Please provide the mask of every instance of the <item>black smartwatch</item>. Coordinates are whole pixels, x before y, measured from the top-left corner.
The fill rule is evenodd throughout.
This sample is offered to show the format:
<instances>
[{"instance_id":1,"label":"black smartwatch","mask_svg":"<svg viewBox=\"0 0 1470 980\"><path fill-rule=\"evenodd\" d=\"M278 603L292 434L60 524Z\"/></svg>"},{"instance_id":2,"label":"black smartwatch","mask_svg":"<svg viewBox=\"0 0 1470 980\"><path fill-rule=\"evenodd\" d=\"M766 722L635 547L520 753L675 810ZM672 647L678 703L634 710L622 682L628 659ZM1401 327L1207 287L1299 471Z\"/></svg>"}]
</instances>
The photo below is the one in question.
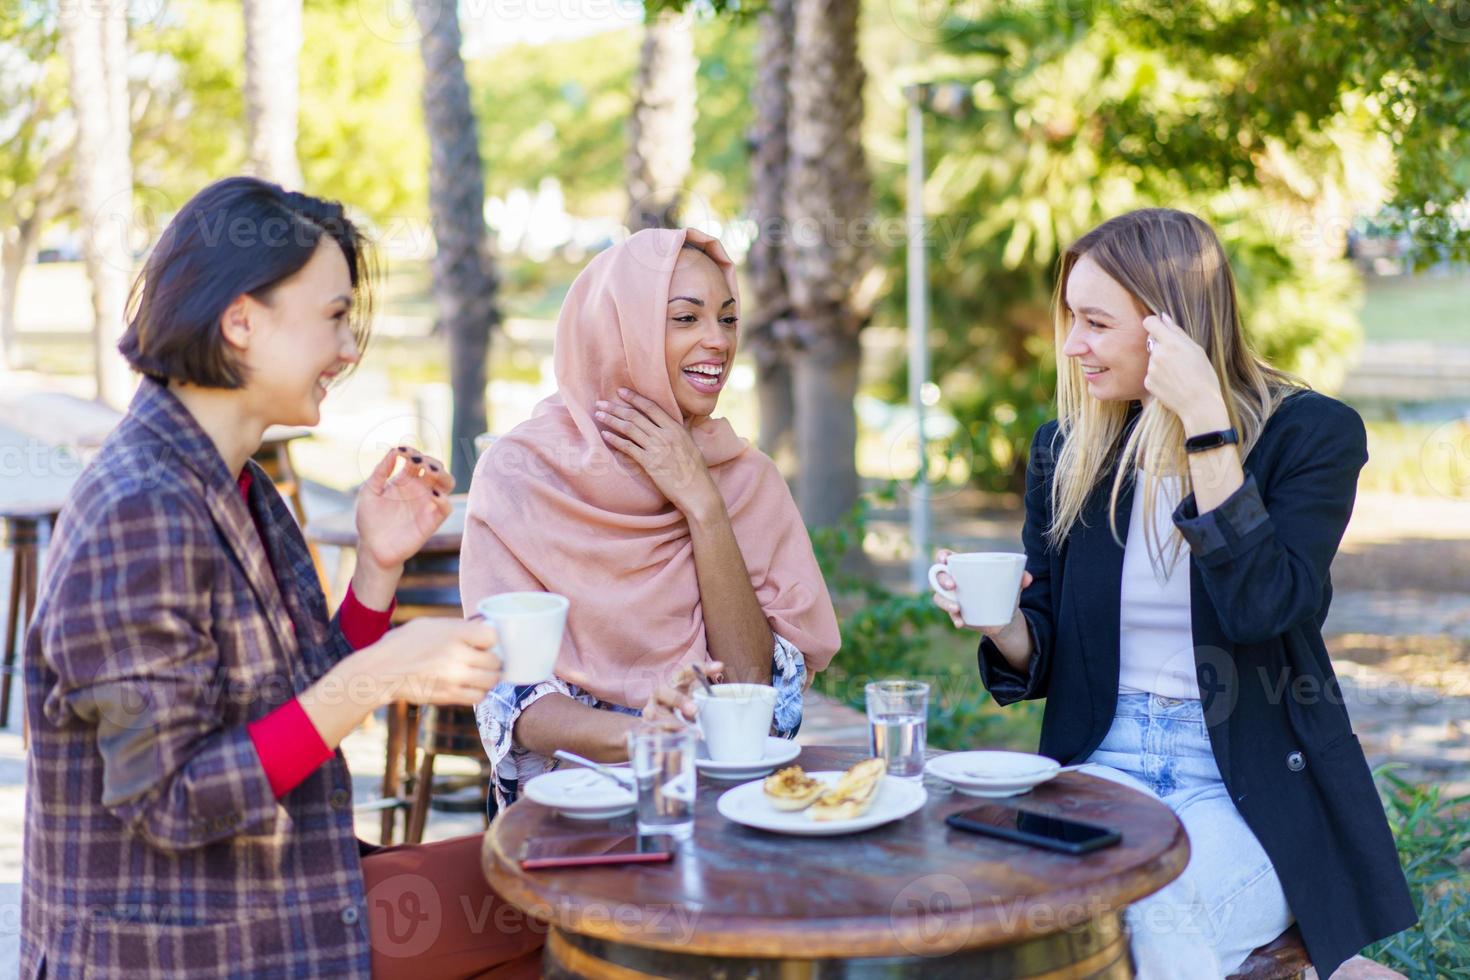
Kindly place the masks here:
<instances>
[{"instance_id":1,"label":"black smartwatch","mask_svg":"<svg viewBox=\"0 0 1470 980\"><path fill-rule=\"evenodd\" d=\"M1184 445L1186 453L1196 453L1210 450L1229 444L1238 444L1239 440L1237 432L1233 427L1222 430L1204 433L1186 438Z\"/></svg>"}]
</instances>

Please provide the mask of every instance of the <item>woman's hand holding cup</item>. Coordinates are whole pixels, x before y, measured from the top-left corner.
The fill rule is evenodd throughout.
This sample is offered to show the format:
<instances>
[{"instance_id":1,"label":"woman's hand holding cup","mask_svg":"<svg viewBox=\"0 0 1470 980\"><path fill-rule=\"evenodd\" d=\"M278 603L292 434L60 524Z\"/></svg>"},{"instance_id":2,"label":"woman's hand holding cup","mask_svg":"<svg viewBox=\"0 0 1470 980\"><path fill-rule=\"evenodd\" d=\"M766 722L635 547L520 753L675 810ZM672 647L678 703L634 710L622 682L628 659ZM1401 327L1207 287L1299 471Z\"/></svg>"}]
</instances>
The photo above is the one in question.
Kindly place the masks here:
<instances>
[{"instance_id":1,"label":"woman's hand holding cup","mask_svg":"<svg viewBox=\"0 0 1470 980\"><path fill-rule=\"evenodd\" d=\"M1000 553L980 553L958 554L949 549L941 549L936 553L937 562L929 571L934 603L948 614L957 628L974 630L990 637L1009 631L1022 617L1018 607L1019 592L1032 583L1032 575L1024 570L1024 555ZM964 583L955 577L962 564Z\"/></svg>"}]
</instances>

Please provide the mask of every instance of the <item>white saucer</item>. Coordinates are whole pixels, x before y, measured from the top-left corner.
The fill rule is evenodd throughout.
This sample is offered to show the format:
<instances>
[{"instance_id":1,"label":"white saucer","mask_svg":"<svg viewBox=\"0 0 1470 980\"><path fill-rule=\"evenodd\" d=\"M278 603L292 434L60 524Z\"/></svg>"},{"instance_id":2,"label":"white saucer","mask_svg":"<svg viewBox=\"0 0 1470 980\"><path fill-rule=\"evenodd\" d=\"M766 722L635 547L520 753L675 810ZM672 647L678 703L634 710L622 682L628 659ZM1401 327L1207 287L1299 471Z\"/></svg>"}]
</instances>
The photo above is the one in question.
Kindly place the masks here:
<instances>
[{"instance_id":1,"label":"white saucer","mask_svg":"<svg viewBox=\"0 0 1470 980\"><path fill-rule=\"evenodd\" d=\"M618 787L604 777L590 770L578 767L567 767L537 776L527 782L524 787L524 795L535 802L556 809L568 818L583 820L606 820L631 812L636 808L636 795L633 789Z\"/></svg>"},{"instance_id":2,"label":"white saucer","mask_svg":"<svg viewBox=\"0 0 1470 980\"><path fill-rule=\"evenodd\" d=\"M1022 794L1053 778L1062 766L1049 757L1027 753L1004 751L970 751L949 753L931 758L925 766L926 772L951 784L960 794L984 798L1003 798Z\"/></svg>"},{"instance_id":3,"label":"white saucer","mask_svg":"<svg viewBox=\"0 0 1470 980\"><path fill-rule=\"evenodd\" d=\"M767 736L762 758L754 761L717 761L708 759L705 755L706 749L703 741L699 743L696 756L696 766L699 771L715 779L736 780L748 780L771 773L777 768L795 759L802 752L802 747L794 741L773 736Z\"/></svg>"},{"instance_id":4,"label":"white saucer","mask_svg":"<svg viewBox=\"0 0 1470 980\"><path fill-rule=\"evenodd\" d=\"M755 780L726 791L717 801L717 810L725 818L742 825L770 832L801 836L831 836L863 831L906 817L924 806L929 796L921 783L885 775L877 790L877 797L868 812L861 816L846 820L818 821L811 818L807 811L781 811L771 805L764 792L762 780ZM829 785L844 775L844 771L820 771L807 774Z\"/></svg>"}]
</instances>

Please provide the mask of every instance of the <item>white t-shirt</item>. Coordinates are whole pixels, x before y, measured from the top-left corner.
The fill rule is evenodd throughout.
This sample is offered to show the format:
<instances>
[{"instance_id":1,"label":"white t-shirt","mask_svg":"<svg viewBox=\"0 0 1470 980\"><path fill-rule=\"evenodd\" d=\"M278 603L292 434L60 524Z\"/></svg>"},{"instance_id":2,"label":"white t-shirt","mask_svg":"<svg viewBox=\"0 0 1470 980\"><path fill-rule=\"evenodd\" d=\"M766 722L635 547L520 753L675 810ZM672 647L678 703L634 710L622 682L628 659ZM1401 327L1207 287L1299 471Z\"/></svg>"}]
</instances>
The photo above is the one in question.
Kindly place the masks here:
<instances>
[{"instance_id":1,"label":"white t-shirt","mask_svg":"<svg viewBox=\"0 0 1470 980\"><path fill-rule=\"evenodd\" d=\"M1190 564L1186 548L1162 578L1152 566L1145 537L1145 525L1149 518L1144 512L1143 473L1136 476L1131 517L1125 546L1120 603L1120 690L1148 692L1176 698L1199 699L1194 659L1190 601ZM1157 540L1164 543L1164 562L1169 560L1169 537L1174 533L1172 514L1181 499L1181 480L1177 477L1162 478L1155 499L1154 527Z\"/></svg>"}]
</instances>

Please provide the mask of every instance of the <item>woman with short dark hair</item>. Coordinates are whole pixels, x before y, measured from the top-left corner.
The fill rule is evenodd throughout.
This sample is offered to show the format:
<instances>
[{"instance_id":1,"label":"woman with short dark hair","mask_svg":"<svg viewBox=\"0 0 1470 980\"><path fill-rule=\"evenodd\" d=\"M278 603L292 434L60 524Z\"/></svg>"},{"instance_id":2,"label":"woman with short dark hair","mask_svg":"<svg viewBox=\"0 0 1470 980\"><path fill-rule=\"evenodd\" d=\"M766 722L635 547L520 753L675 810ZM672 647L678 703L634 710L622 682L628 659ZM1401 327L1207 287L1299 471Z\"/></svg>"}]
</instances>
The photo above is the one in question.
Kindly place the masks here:
<instances>
[{"instance_id":1,"label":"woman with short dark hair","mask_svg":"<svg viewBox=\"0 0 1470 980\"><path fill-rule=\"evenodd\" d=\"M1367 459L1364 424L1354 411L1257 359L1246 342L1229 259L1210 226L1192 214L1151 208L1111 218L1065 251L1054 308L1058 369L1058 418L1037 431L1028 465L1022 537L1027 559L1019 605L1008 623L978 625L980 677L999 704L1046 698L1040 752L1163 799L1190 835L1191 860L1179 878L1127 910L1135 961L1143 978L1217 978L1235 971L1253 948L1270 942L1295 919L1318 974L1325 977L1366 944L1412 925L1415 915L1380 800L1341 698L1320 629L1331 599L1330 566L1351 514L1359 470ZM935 596L958 626L966 626L951 598Z\"/></svg>"},{"instance_id":2,"label":"woman with short dark hair","mask_svg":"<svg viewBox=\"0 0 1470 980\"><path fill-rule=\"evenodd\" d=\"M387 452L357 496L358 564L339 614L330 618L304 540L284 502L251 457L272 424L313 425L330 385L358 362L366 339L371 274L365 243L341 206L250 178L232 178L203 189L172 219L136 285L122 353L145 378L125 417L75 484L56 527L47 581L24 651L30 733L20 967L23 976L535 976L542 934L490 891L479 871L479 835L422 846L373 849L354 837L351 781L338 743L372 711L398 696L433 704L474 705L501 674L489 625L426 618L387 629L401 568L450 513L451 480L440 462L407 445Z\"/></svg>"}]
</instances>

